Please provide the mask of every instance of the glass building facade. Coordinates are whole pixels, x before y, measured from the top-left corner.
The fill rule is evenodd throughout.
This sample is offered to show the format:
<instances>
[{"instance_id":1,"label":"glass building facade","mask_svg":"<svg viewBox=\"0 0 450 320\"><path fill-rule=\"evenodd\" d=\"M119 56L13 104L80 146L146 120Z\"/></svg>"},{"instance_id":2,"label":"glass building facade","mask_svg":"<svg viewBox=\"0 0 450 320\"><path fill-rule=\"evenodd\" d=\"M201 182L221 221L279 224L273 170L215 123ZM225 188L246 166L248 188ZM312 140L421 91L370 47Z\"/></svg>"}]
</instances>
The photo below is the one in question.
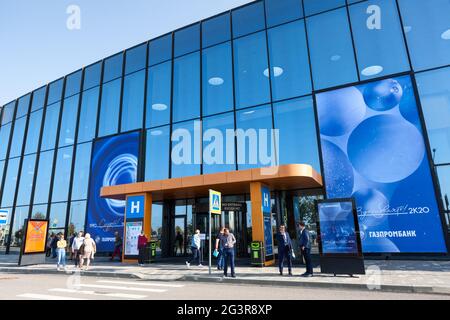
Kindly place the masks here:
<instances>
[{"instance_id":1,"label":"glass building facade","mask_svg":"<svg viewBox=\"0 0 450 320\"><path fill-rule=\"evenodd\" d=\"M0 209L7 213L7 224L0 226L0 250L5 253L20 247L24 218L49 218L51 231L71 233L85 228L93 144L99 139L135 131L141 131L142 143L137 181L149 181L261 167L263 163L243 164L239 160L246 155L248 146L235 139L233 160L224 164L195 164L175 165L172 160L172 132L180 128L194 134L196 120L203 122L200 130L214 129L280 129L279 164L308 163L319 173L324 173L317 121L317 94L373 80L406 75L411 77L426 138L443 226L447 231L450 215L450 20L450 2L446 0L264 0L251 3L167 34L104 59L55 81L3 106L0 117ZM194 226L201 225L201 217L193 215L192 207L203 199L181 199L175 202L153 204L153 233L162 242L166 241L165 254L172 255L171 243L175 230L186 234L184 248ZM274 218L276 222L294 225L296 221L308 219L301 211L314 201L325 196L325 190L309 190L275 191L273 196ZM251 230L249 217L236 216L224 218L239 222ZM251 206L247 195L237 195L229 200L246 202L248 211ZM168 240L160 239L163 233L170 233ZM192 158L196 151L192 145Z\"/></svg>"}]
</instances>

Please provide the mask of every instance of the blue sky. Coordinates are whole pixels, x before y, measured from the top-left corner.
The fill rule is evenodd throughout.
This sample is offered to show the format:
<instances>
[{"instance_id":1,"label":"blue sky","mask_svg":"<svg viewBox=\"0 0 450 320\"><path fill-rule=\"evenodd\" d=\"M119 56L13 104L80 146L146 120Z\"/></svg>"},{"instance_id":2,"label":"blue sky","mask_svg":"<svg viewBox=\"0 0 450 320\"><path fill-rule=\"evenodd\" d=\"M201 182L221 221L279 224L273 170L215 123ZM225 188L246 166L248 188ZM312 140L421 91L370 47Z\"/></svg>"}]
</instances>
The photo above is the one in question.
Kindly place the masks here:
<instances>
[{"instance_id":1,"label":"blue sky","mask_svg":"<svg viewBox=\"0 0 450 320\"><path fill-rule=\"evenodd\" d=\"M25 0L0 0L0 106L62 76L117 52L186 25L252 1L248 0L79 0L41 0L37 1ZM81 30L69 30L66 25L69 16L66 12L69 5L78 5L81 11Z\"/></svg>"}]
</instances>

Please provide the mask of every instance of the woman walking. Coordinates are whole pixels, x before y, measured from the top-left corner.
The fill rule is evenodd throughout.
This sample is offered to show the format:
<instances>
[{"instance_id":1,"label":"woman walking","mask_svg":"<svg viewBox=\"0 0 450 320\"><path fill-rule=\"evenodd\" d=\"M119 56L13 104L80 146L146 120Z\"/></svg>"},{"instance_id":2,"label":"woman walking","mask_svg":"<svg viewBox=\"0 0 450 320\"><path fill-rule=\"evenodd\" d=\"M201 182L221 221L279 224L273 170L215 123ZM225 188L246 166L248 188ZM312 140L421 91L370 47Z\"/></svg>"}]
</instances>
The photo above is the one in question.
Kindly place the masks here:
<instances>
[{"instance_id":1,"label":"woman walking","mask_svg":"<svg viewBox=\"0 0 450 320\"><path fill-rule=\"evenodd\" d=\"M64 269L65 271L66 267L66 253L67 243L65 239L63 234L60 234L58 238L60 239L57 242L57 250L56 248L57 256L57 270L60 271L60 269L61 265Z\"/></svg>"},{"instance_id":2,"label":"woman walking","mask_svg":"<svg viewBox=\"0 0 450 320\"><path fill-rule=\"evenodd\" d=\"M90 265L90 260L94 258L94 255L96 251L96 244L94 240L91 237L89 233L86 233L83 243L82 248L83 253L80 256L80 268L83 268L84 263L84 259L86 259L87 260L85 269L88 270Z\"/></svg>"}]
</instances>

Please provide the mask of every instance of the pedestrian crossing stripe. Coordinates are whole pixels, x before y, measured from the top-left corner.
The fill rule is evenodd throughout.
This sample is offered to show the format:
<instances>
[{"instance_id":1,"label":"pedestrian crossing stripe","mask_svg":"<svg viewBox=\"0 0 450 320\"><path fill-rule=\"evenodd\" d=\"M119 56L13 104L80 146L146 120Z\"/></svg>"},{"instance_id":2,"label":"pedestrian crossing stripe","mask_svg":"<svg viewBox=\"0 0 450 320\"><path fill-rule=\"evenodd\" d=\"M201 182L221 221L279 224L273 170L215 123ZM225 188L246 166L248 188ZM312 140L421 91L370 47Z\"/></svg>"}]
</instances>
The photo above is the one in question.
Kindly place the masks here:
<instances>
[{"instance_id":1,"label":"pedestrian crossing stripe","mask_svg":"<svg viewBox=\"0 0 450 320\"><path fill-rule=\"evenodd\" d=\"M183 285L170 284L162 283L147 282L139 281L134 282L124 281L120 281L104 280L100 280L96 283L113 284L129 285L148 286L162 287L173 288L181 288L185 286Z\"/></svg>"},{"instance_id":2,"label":"pedestrian crossing stripe","mask_svg":"<svg viewBox=\"0 0 450 320\"><path fill-rule=\"evenodd\" d=\"M44 300L85 300L87 299L76 298L60 296L51 295L41 294L25 293L27 294L22 294L17 296L17 297L29 299Z\"/></svg>"},{"instance_id":3,"label":"pedestrian crossing stripe","mask_svg":"<svg viewBox=\"0 0 450 320\"><path fill-rule=\"evenodd\" d=\"M76 286L80 287L93 288L106 289L110 289L128 291L136 291L149 292L160 293L167 292L167 290L161 289L141 288L128 287L120 286L116 286L110 285L112 286L93 284L79 284Z\"/></svg>"},{"instance_id":4,"label":"pedestrian crossing stripe","mask_svg":"<svg viewBox=\"0 0 450 320\"><path fill-rule=\"evenodd\" d=\"M88 295L101 296L114 298L133 299L143 299L147 297L144 295L131 294L123 293L104 293L87 290L65 289L67 288L52 288L54 289L49 289L50 292L56 292L73 294Z\"/></svg>"}]
</instances>

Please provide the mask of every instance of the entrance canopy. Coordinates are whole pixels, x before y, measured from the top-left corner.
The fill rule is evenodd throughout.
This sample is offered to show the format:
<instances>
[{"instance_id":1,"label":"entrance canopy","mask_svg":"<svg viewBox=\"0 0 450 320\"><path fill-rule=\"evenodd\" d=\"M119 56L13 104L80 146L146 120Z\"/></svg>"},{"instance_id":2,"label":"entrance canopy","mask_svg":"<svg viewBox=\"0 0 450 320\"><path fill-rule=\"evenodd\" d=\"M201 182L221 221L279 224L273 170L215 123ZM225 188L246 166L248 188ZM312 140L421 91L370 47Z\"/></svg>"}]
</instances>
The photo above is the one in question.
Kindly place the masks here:
<instances>
[{"instance_id":1,"label":"entrance canopy","mask_svg":"<svg viewBox=\"0 0 450 320\"><path fill-rule=\"evenodd\" d=\"M183 199L190 198L207 197L209 189L219 190L224 195L233 195L237 194L250 193L250 185L254 182L259 182L267 186L272 190L284 190L322 188L322 178L320 174L313 169L310 165L298 164L290 164L281 166L266 168L261 168L227 172L161 180L105 187L101 188L101 197L125 200L127 195L147 193L151 193L154 201L160 201L168 199Z\"/></svg>"}]
</instances>

